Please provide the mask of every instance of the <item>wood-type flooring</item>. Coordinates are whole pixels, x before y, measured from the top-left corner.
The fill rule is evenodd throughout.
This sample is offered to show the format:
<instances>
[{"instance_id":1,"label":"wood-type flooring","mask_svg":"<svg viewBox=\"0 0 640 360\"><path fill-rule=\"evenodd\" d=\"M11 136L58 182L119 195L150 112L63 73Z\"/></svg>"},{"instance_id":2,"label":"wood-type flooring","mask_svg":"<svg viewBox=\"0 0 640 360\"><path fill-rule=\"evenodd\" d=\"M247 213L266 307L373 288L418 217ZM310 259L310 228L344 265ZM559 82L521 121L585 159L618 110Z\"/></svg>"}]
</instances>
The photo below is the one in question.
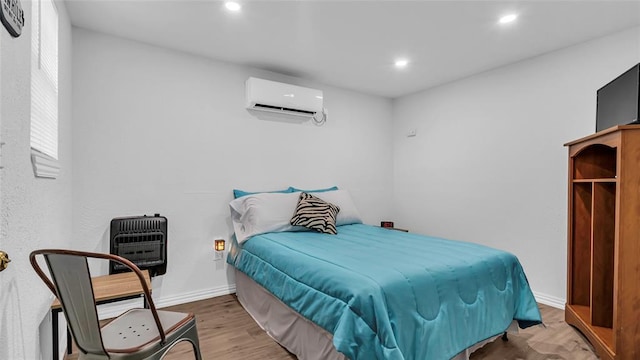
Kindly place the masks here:
<instances>
[{"instance_id":1,"label":"wood-type flooring","mask_svg":"<svg viewBox=\"0 0 640 360\"><path fill-rule=\"evenodd\" d=\"M289 360L297 358L266 335L241 306L233 294L166 308L166 310L196 313L200 344L203 360ZM543 305L539 305L545 326L537 326L522 330L515 334L510 334L507 342L498 339L473 353L470 359L513 360L519 359L534 360L556 359L579 360L593 360L598 359L588 341L576 330L564 322L564 311ZM168 360L193 359L190 343L185 342L175 347L164 359ZM66 357L67 360L76 360L78 356L74 348L74 353Z\"/></svg>"}]
</instances>

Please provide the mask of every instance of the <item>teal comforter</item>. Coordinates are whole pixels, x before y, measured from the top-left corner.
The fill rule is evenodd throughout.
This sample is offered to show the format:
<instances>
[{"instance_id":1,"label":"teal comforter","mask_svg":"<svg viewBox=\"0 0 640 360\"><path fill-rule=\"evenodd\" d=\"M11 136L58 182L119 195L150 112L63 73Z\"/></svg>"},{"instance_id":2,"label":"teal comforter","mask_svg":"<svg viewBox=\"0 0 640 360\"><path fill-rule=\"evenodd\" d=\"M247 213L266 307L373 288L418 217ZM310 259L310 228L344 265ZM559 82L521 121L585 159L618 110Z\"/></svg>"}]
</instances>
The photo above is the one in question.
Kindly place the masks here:
<instances>
[{"instance_id":1,"label":"teal comforter","mask_svg":"<svg viewBox=\"0 0 640 360\"><path fill-rule=\"evenodd\" d=\"M473 344L504 332L515 318L523 328L542 322L538 308L518 259L513 254L476 244L428 237L359 224L339 226L337 236L310 232L285 232L259 235L247 240L227 261L253 279L294 310L332 334L335 348L351 359L449 359Z\"/></svg>"}]
</instances>

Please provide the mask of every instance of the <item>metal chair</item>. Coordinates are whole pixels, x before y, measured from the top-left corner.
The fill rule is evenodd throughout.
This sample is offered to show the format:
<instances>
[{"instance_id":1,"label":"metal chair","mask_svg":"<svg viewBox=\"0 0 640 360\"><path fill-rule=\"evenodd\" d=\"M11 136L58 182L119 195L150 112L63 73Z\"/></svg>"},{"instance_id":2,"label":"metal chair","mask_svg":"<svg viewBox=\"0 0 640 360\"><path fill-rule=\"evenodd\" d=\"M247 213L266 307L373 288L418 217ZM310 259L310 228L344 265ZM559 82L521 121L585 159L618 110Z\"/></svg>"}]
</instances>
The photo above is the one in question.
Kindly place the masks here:
<instances>
[{"instance_id":1,"label":"metal chair","mask_svg":"<svg viewBox=\"0 0 640 360\"><path fill-rule=\"evenodd\" d=\"M197 360L201 360L195 317L192 313L181 313L156 310L147 285L142 273L135 264L124 258L115 255L67 250L52 249L34 250L30 255L30 262L36 272L49 288L59 299L71 333L80 352L79 360L119 360L162 359L167 352L180 342L187 341L191 343ZM94 258L115 261L129 267L140 280L149 309L131 309L101 327L98 319L87 258ZM38 254L43 256L50 272L51 280L42 270L37 261Z\"/></svg>"}]
</instances>

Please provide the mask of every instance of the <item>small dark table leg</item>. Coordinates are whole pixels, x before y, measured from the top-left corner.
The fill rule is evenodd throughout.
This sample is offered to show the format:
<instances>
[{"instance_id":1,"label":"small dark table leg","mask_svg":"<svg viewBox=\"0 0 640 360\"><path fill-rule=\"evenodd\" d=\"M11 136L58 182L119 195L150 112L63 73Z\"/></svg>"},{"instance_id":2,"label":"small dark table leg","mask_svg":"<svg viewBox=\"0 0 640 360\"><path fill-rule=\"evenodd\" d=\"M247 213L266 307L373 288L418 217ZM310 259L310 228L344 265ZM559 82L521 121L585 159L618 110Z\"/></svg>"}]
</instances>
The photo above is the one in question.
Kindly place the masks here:
<instances>
[{"instance_id":1,"label":"small dark table leg","mask_svg":"<svg viewBox=\"0 0 640 360\"><path fill-rule=\"evenodd\" d=\"M504 341L508 341L508 339L507 332L504 332L502 336L502 340Z\"/></svg>"},{"instance_id":2,"label":"small dark table leg","mask_svg":"<svg viewBox=\"0 0 640 360\"><path fill-rule=\"evenodd\" d=\"M52 353L53 360L58 360L59 353L58 332L58 312L54 310L51 311L52 317L52 336L53 344L52 342L53 351L52 349L53 355Z\"/></svg>"},{"instance_id":3,"label":"small dark table leg","mask_svg":"<svg viewBox=\"0 0 640 360\"><path fill-rule=\"evenodd\" d=\"M67 328L67 354L71 354L72 352L72 338L68 326Z\"/></svg>"}]
</instances>

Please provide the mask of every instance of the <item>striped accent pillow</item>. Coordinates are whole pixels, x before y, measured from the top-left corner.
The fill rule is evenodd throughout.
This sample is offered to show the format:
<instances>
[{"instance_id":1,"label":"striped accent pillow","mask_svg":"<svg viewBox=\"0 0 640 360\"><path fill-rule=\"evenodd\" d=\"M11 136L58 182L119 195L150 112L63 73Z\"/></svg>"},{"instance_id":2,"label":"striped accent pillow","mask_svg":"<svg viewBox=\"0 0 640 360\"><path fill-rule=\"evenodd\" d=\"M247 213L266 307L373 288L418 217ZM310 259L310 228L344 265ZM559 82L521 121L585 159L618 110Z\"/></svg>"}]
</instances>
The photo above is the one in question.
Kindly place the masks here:
<instances>
[{"instance_id":1,"label":"striped accent pillow","mask_svg":"<svg viewBox=\"0 0 640 360\"><path fill-rule=\"evenodd\" d=\"M319 232L333 235L337 234L336 223L336 217L340 209L339 207L310 194L303 192L300 195L296 209L294 214L290 221L290 224L296 226L303 226L315 230Z\"/></svg>"}]
</instances>

